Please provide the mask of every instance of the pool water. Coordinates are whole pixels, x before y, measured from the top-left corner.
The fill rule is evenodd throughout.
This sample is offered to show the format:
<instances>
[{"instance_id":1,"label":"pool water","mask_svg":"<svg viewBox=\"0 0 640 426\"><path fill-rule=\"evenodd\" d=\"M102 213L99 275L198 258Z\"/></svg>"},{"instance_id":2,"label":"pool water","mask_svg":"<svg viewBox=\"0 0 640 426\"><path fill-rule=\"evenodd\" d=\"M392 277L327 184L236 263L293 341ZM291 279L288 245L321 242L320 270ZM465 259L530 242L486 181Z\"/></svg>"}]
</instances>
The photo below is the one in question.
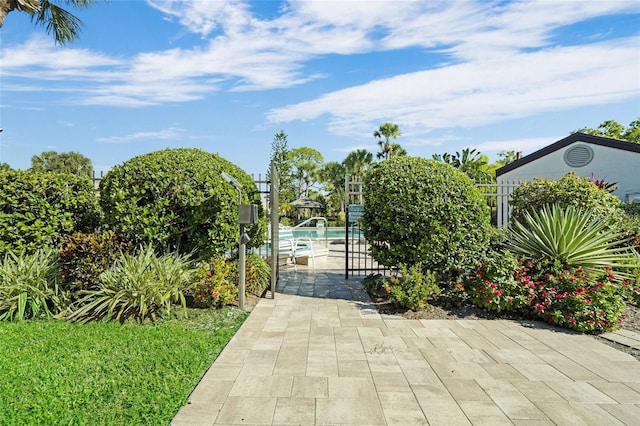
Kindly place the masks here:
<instances>
[{"instance_id":1,"label":"pool water","mask_svg":"<svg viewBox=\"0 0 640 426\"><path fill-rule=\"evenodd\" d=\"M324 239L324 238L331 239L345 239L345 227L301 227L299 228L292 228L292 230L294 237L299 238ZM360 230L357 228L350 228L349 238L359 238L360 234Z\"/></svg>"}]
</instances>

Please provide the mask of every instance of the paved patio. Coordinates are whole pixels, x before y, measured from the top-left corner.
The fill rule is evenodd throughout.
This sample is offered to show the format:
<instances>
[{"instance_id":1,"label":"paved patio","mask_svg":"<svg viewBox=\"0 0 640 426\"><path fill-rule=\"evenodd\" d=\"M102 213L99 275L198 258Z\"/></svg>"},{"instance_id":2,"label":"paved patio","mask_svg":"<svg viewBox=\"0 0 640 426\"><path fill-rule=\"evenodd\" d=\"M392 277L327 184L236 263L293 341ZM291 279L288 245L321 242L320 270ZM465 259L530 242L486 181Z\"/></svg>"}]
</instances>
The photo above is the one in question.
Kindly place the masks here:
<instances>
[{"instance_id":1,"label":"paved patio","mask_svg":"<svg viewBox=\"0 0 640 426\"><path fill-rule=\"evenodd\" d=\"M283 271L275 299L262 299L238 332L204 376L172 423L176 425L296 424L351 425L531 425L636 425L640 424L640 361L591 337L553 328L542 323L499 320L409 320L378 314L358 280L344 280L339 258L330 258L316 266L316 274L300 266L297 273L289 269Z\"/></svg>"}]
</instances>

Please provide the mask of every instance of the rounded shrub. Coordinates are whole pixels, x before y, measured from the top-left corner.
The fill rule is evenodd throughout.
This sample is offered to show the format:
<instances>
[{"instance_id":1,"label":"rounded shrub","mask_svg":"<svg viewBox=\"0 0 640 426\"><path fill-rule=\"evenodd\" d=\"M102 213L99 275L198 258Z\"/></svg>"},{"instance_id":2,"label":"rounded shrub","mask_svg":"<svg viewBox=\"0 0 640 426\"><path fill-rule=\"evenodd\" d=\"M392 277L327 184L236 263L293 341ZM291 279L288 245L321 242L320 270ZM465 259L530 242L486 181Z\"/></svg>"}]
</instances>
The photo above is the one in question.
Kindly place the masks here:
<instances>
[{"instance_id":1,"label":"rounded shrub","mask_svg":"<svg viewBox=\"0 0 640 426\"><path fill-rule=\"evenodd\" d=\"M44 247L58 247L60 243L60 236L78 231L90 232L97 226L100 220L98 201L92 181L88 177L59 173L44 173L19 170L0 170L0 243L0 254L25 251L31 253Z\"/></svg>"},{"instance_id":2,"label":"rounded shrub","mask_svg":"<svg viewBox=\"0 0 640 426\"><path fill-rule=\"evenodd\" d=\"M136 157L112 169L100 183L100 203L103 209L107 225L118 235L137 244L151 244L165 252L193 253L197 258L208 258L221 255L236 246L239 237L238 224L238 191L220 175L223 171L234 177L243 187L242 191L243 203L255 203L261 211L260 196L250 176L233 164L220 156L198 149L181 148L158 151ZM261 246L266 230L266 219L262 218L259 224L246 227L251 240L248 247Z\"/></svg>"},{"instance_id":3,"label":"rounded shrub","mask_svg":"<svg viewBox=\"0 0 640 426\"><path fill-rule=\"evenodd\" d=\"M611 227L617 227L622 219L624 214L620 206L620 200L606 190L600 188L588 178L582 178L571 172L559 180L542 179L538 178L520 185L513 193L510 203L513 209L511 213L511 220L525 223L526 213L533 214L541 210L546 205L555 204L563 208L571 206L585 210L592 209L595 221L604 221Z\"/></svg>"},{"instance_id":4,"label":"rounded shrub","mask_svg":"<svg viewBox=\"0 0 640 426\"><path fill-rule=\"evenodd\" d=\"M402 156L376 164L364 177L364 212L360 223L365 236L371 243L371 255L381 264L392 267L402 264L410 266L422 263L439 274L456 274L469 269L482 259L487 250L491 231L489 209L482 195L469 177L448 164L421 158Z\"/></svg>"}]
</instances>

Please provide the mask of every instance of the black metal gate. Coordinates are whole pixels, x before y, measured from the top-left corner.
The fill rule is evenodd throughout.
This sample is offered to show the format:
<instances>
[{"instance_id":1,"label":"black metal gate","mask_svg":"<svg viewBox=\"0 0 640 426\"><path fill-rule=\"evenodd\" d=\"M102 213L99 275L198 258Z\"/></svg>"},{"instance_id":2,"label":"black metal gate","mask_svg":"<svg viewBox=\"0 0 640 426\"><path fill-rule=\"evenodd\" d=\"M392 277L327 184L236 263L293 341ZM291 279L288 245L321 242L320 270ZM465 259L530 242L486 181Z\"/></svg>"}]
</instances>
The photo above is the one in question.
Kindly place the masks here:
<instances>
[{"instance_id":1,"label":"black metal gate","mask_svg":"<svg viewBox=\"0 0 640 426\"><path fill-rule=\"evenodd\" d=\"M390 269L374 260L370 254L370 246L360 228L359 221L364 209L362 194L363 188L363 183L360 176L346 175L345 180L345 199L347 206L345 228L345 277L347 280L351 276L365 276L372 273L390 274Z\"/></svg>"},{"instance_id":2,"label":"black metal gate","mask_svg":"<svg viewBox=\"0 0 640 426\"><path fill-rule=\"evenodd\" d=\"M271 291L272 297L275 297L276 287L279 275L279 264L278 259L279 255L278 244L279 214L279 195L278 191L279 185L279 178L274 164L272 161L270 165L269 176L264 178L259 174L257 178L253 176L254 181L263 200L263 207L266 211L270 232L268 236L268 244L267 257L272 270L271 279Z\"/></svg>"}]
</instances>

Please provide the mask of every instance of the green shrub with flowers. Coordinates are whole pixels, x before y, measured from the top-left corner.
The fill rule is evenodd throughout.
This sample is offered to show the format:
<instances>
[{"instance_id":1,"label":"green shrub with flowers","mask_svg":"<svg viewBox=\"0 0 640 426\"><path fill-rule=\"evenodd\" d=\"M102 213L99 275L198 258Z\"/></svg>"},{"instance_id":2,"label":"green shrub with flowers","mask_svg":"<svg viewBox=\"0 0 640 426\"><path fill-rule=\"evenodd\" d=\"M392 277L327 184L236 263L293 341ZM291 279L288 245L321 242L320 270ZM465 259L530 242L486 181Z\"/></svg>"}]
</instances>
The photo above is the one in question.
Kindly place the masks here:
<instances>
[{"instance_id":1,"label":"green shrub with flowers","mask_svg":"<svg viewBox=\"0 0 640 426\"><path fill-rule=\"evenodd\" d=\"M499 312L518 312L536 317L553 324L580 331L597 332L613 330L619 327L624 310L624 301L611 269L606 269L599 272L587 271L581 267L562 270L556 273L537 274L532 263L522 266L510 252L492 253L488 260L464 281L465 288L473 303L487 310Z\"/></svg>"},{"instance_id":2,"label":"green shrub with flowers","mask_svg":"<svg viewBox=\"0 0 640 426\"><path fill-rule=\"evenodd\" d=\"M619 287L619 290L621 295L625 301L632 304L640 307L640 279L636 279L635 283L632 281L623 280Z\"/></svg>"},{"instance_id":3,"label":"green shrub with flowers","mask_svg":"<svg viewBox=\"0 0 640 426\"><path fill-rule=\"evenodd\" d=\"M463 279L463 284L467 293L474 304L490 311L501 312L525 311L534 296L533 291L528 284L530 279L520 265L517 257L508 251L496 251L490 253L485 261L468 276Z\"/></svg>"},{"instance_id":4,"label":"green shrub with flowers","mask_svg":"<svg viewBox=\"0 0 640 426\"><path fill-rule=\"evenodd\" d=\"M564 270L554 274L549 274L534 284L536 296L531 303L535 314L542 319L550 323L581 331L607 331L617 329L622 321L622 316L625 308L624 301L615 283L615 277L610 269L597 273L579 267L574 270Z\"/></svg>"},{"instance_id":5,"label":"green shrub with flowers","mask_svg":"<svg viewBox=\"0 0 640 426\"><path fill-rule=\"evenodd\" d=\"M221 307L233 303L236 299L238 294L238 290L233 277L237 274L233 264L222 258L214 258L208 262L202 262L196 270L194 274L195 283L192 290L193 294L193 305L196 307L206 308L211 307Z\"/></svg>"}]
</instances>

